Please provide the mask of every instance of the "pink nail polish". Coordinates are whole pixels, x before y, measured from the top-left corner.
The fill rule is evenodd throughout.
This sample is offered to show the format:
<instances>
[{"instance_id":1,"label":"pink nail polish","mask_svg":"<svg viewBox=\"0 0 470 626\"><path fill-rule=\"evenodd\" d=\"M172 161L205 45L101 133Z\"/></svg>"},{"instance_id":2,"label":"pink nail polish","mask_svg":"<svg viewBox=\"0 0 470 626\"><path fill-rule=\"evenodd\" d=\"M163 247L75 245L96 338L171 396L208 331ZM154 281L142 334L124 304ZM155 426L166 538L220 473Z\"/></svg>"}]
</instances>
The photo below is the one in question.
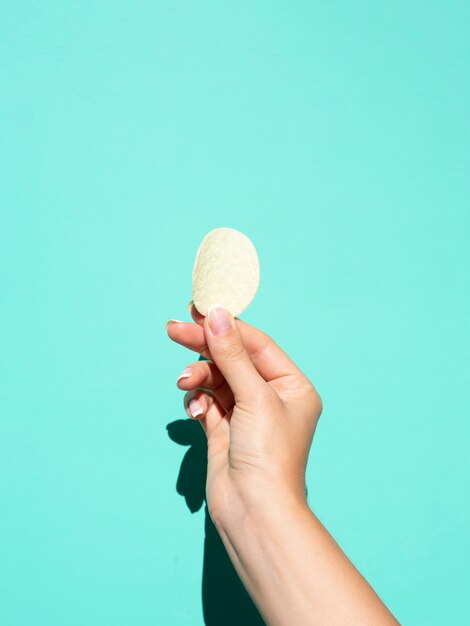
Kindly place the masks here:
<instances>
[{"instance_id":1,"label":"pink nail polish","mask_svg":"<svg viewBox=\"0 0 470 626\"><path fill-rule=\"evenodd\" d=\"M207 314L208 316L209 325L211 332L215 335L220 335L224 334L230 330L231 326L231 318L229 312L225 308L220 305L216 304L209 307Z\"/></svg>"}]
</instances>

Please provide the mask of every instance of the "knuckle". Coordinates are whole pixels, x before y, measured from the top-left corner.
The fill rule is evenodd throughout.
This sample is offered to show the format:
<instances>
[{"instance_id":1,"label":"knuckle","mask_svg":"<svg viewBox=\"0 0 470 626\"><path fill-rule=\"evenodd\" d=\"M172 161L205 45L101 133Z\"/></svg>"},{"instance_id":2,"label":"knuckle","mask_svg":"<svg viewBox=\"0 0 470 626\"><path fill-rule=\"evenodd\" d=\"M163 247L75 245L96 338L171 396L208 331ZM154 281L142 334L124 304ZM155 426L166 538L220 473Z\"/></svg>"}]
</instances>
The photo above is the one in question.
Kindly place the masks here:
<instances>
[{"instance_id":1,"label":"knuckle","mask_svg":"<svg viewBox=\"0 0 470 626\"><path fill-rule=\"evenodd\" d=\"M319 394L312 382L308 379L306 379L305 384L305 394L311 403L312 402L315 407L317 414L321 414L323 407L323 403L322 399Z\"/></svg>"},{"instance_id":2,"label":"knuckle","mask_svg":"<svg viewBox=\"0 0 470 626\"><path fill-rule=\"evenodd\" d=\"M261 354L262 355L266 350L268 348L274 344L274 340L268 334L263 331L258 331L260 332L258 340L258 345L250 354L250 358L255 362Z\"/></svg>"},{"instance_id":3,"label":"knuckle","mask_svg":"<svg viewBox=\"0 0 470 626\"><path fill-rule=\"evenodd\" d=\"M223 346L223 350L224 358L232 362L240 360L244 355L245 349L243 344L236 342L231 342L226 343L228 344Z\"/></svg>"},{"instance_id":4,"label":"knuckle","mask_svg":"<svg viewBox=\"0 0 470 626\"><path fill-rule=\"evenodd\" d=\"M259 337L260 341L261 339L263 340L258 342L262 344L265 343L272 343L273 341L272 337L267 333L265 331L259 330Z\"/></svg>"},{"instance_id":5,"label":"knuckle","mask_svg":"<svg viewBox=\"0 0 470 626\"><path fill-rule=\"evenodd\" d=\"M321 397L317 392L316 394L316 405L318 417L322 414L323 410L323 401Z\"/></svg>"}]
</instances>

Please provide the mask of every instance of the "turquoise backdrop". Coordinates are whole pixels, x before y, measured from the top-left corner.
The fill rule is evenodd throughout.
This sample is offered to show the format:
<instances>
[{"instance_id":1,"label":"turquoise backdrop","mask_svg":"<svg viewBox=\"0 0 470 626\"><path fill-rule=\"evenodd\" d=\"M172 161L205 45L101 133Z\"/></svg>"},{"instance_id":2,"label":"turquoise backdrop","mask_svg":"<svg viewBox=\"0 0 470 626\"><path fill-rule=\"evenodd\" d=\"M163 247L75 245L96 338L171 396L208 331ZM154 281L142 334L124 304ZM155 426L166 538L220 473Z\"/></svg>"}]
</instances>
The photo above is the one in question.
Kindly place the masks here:
<instances>
[{"instance_id":1,"label":"turquoise backdrop","mask_svg":"<svg viewBox=\"0 0 470 626\"><path fill-rule=\"evenodd\" d=\"M470 3L463 1L211 2L21 0L2 3L0 27L1 290L0 455L0 624L7 626L198 626L203 624L201 589L205 509L192 512L175 486L187 445L169 438L166 425L185 418L175 377L196 357L166 338L167 318L187 319L193 260L201 238L215 226L234 226L249 235L259 251L262 285L243 318L269 332L316 384L325 404L308 468L309 499L319 516L403 624L418 626L468 624L469 508L469 217Z\"/></svg>"}]
</instances>

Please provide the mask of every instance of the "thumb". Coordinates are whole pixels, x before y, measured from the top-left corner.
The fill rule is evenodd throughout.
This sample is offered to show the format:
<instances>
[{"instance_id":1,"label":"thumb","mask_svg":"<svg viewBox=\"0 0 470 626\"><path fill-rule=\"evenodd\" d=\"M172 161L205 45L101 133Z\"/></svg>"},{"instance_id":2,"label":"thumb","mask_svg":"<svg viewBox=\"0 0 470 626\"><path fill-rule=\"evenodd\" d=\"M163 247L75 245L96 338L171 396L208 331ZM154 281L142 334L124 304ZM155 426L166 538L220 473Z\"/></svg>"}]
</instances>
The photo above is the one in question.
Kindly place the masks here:
<instances>
[{"instance_id":1,"label":"thumb","mask_svg":"<svg viewBox=\"0 0 470 626\"><path fill-rule=\"evenodd\" d=\"M233 392L235 402L251 402L263 389L266 383L255 367L246 349L235 319L223 306L217 304L210 307L204 320L204 331L208 348L212 359L219 369Z\"/></svg>"}]
</instances>

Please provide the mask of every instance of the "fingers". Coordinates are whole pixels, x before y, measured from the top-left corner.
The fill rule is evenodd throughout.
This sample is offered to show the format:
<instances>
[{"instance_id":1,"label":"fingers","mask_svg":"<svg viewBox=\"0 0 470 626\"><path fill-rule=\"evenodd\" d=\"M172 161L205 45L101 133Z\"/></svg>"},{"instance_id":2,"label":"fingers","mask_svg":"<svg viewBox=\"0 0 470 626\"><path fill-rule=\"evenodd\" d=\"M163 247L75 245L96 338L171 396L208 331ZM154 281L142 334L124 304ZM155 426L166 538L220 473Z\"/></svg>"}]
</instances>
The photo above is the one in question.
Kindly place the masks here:
<instances>
[{"instance_id":1,"label":"fingers","mask_svg":"<svg viewBox=\"0 0 470 626\"><path fill-rule=\"evenodd\" d=\"M230 415L211 394L199 389L186 392L183 401L185 410L188 416L192 419L197 419L201 424L207 436L209 449L211 456L220 452L227 453L229 449L230 439L230 430L229 425Z\"/></svg>"},{"instance_id":2,"label":"fingers","mask_svg":"<svg viewBox=\"0 0 470 626\"><path fill-rule=\"evenodd\" d=\"M177 378L177 383L180 388L186 389L198 387L205 387L214 390L221 386L225 381L223 376L215 364L209 360L203 360L190 363Z\"/></svg>"},{"instance_id":3,"label":"fingers","mask_svg":"<svg viewBox=\"0 0 470 626\"><path fill-rule=\"evenodd\" d=\"M226 309L219 305L214 305L209 308L207 316L204 321L204 326L203 330L212 360L216 365L232 390L236 404L250 405L265 389L266 383L255 367L246 349L236 321Z\"/></svg>"},{"instance_id":4,"label":"fingers","mask_svg":"<svg viewBox=\"0 0 470 626\"><path fill-rule=\"evenodd\" d=\"M211 391L218 401L227 411L233 407L234 403L234 396L229 386L217 366L211 361L197 361L189 365L180 375L177 380L177 386L183 390L194 390L198 388L203 388L211 390Z\"/></svg>"},{"instance_id":5,"label":"fingers","mask_svg":"<svg viewBox=\"0 0 470 626\"><path fill-rule=\"evenodd\" d=\"M247 351L257 370L266 381L273 381L281 378L294 376L298 379L307 379L303 373L280 347L268 334L236 317L235 319ZM172 340L206 357L211 358L203 331L205 317L200 314L192 303L189 307L193 320L197 323L185 322L171 323L166 330Z\"/></svg>"},{"instance_id":6,"label":"fingers","mask_svg":"<svg viewBox=\"0 0 470 626\"><path fill-rule=\"evenodd\" d=\"M203 330L203 328L196 324L191 322L186 322L178 320L169 320L167 323L166 328L168 335L172 340L205 357L210 359L210 354L206 342Z\"/></svg>"}]
</instances>

